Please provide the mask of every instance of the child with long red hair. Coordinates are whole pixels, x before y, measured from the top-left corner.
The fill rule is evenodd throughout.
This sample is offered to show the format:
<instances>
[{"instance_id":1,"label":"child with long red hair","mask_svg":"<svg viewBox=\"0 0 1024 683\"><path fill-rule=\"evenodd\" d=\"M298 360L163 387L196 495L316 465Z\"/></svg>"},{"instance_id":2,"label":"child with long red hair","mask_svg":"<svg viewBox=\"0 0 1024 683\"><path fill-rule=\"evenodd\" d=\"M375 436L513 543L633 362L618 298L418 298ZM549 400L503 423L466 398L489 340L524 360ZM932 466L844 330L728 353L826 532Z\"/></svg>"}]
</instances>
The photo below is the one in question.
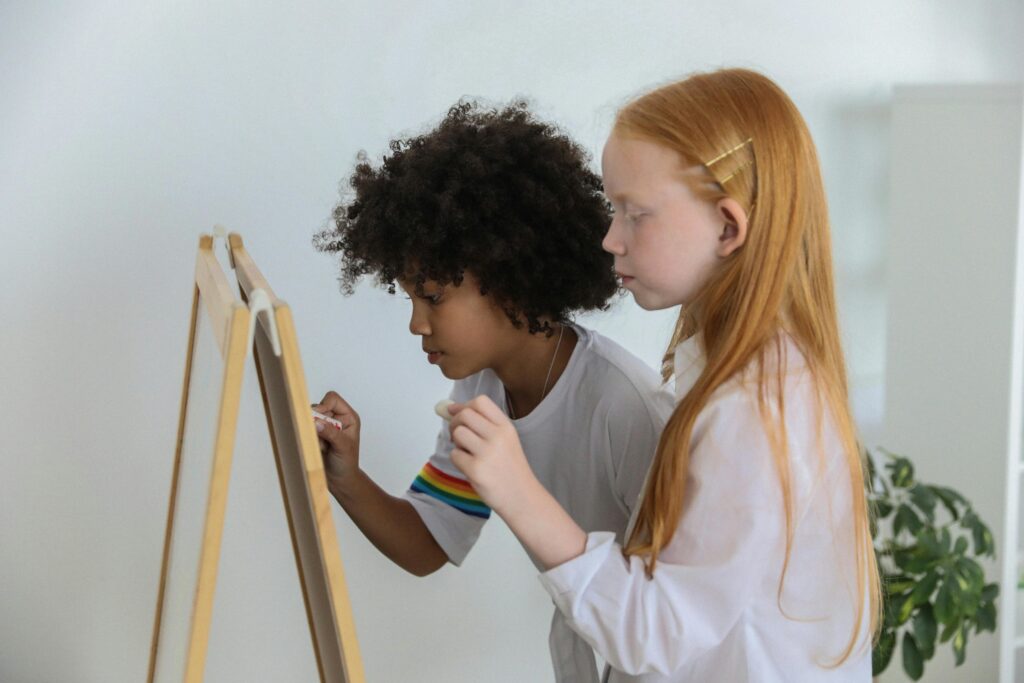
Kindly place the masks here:
<instances>
[{"instance_id":1,"label":"child with long red hair","mask_svg":"<svg viewBox=\"0 0 1024 683\"><path fill-rule=\"evenodd\" d=\"M731 69L696 75L646 93L620 110L602 157L605 191L616 213L602 245L612 254L623 285L646 310L682 307L662 368L666 380L674 374L678 403L664 431L624 546L611 533L582 531L535 479L507 417L484 396L452 408L453 462L545 568L541 581L571 625L610 665L606 681L870 681L871 643L880 607L879 579L871 540L862 461L847 396L847 379L836 313L826 198L815 149L804 121L789 97L770 79L748 70Z\"/></svg>"}]
</instances>

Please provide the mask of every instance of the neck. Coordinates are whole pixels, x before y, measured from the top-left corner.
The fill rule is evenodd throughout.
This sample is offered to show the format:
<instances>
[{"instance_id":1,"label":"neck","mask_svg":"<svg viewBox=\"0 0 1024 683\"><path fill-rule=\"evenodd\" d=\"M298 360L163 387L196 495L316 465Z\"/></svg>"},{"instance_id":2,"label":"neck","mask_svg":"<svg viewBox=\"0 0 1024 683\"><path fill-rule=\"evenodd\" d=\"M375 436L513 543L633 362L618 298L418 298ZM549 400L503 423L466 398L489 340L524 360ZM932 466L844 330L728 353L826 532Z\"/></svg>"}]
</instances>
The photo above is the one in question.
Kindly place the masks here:
<instances>
[{"instance_id":1,"label":"neck","mask_svg":"<svg viewBox=\"0 0 1024 683\"><path fill-rule=\"evenodd\" d=\"M556 326L554 334L549 337L542 334L530 334L524 330L522 336L516 335L510 352L505 359L491 367L506 389L511 399L512 409L516 418L524 417L535 409L543 399L545 391L549 393L567 366L577 341L575 332L568 326Z\"/></svg>"}]
</instances>

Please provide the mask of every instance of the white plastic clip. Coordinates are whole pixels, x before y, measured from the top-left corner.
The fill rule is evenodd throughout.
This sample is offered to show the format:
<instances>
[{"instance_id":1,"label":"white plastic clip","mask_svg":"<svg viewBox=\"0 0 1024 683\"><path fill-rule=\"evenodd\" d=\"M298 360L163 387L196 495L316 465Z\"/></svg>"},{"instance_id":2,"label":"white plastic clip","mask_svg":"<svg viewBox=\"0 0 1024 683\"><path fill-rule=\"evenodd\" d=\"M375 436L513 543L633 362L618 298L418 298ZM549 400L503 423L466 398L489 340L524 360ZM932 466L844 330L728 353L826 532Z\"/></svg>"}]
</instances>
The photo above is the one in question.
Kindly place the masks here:
<instances>
[{"instance_id":1,"label":"white plastic clip","mask_svg":"<svg viewBox=\"0 0 1024 683\"><path fill-rule=\"evenodd\" d=\"M261 287L250 291L249 301L250 318L248 340L248 348L252 347L254 339L256 325L260 314L266 315L268 333L275 356L280 357L281 349L272 303L266 292Z\"/></svg>"},{"instance_id":2,"label":"white plastic clip","mask_svg":"<svg viewBox=\"0 0 1024 683\"><path fill-rule=\"evenodd\" d=\"M228 264L234 271L235 267L230 245L228 241L228 234L226 228L221 224L215 224L212 230L214 241L214 246L219 241L223 244Z\"/></svg>"}]
</instances>

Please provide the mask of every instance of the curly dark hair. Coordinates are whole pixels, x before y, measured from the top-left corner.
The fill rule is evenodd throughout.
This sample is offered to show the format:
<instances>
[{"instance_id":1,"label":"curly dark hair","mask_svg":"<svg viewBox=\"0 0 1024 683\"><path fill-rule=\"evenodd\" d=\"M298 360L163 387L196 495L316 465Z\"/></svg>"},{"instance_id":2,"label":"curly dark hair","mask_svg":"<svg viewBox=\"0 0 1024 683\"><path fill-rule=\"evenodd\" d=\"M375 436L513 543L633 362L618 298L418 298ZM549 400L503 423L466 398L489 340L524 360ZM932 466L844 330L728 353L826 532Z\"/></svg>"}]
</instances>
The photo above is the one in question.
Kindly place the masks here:
<instances>
[{"instance_id":1,"label":"curly dark hair","mask_svg":"<svg viewBox=\"0 0 1024 683\"><path fill-rule=\"evenodd\" d=\"M530 333L551 333L551 326L541 317L564 323L573 312L608 308L608 300L618 289L611 256L600 247L611 218L600 177L588 169L589 154L558 129L535 118L524 101L515 101L501 109L485 109L473 101L459 101L436 128L424 135L392 141L380 167L375 169L362 152L349 182L355 197L334 207L334 228L316 234L313 243L318 251L339 254L341 292L351 294L362 275L374 274L378 283L394 294L396 279L414 283L418 295L427 280L460 285L467 270L479 280L481 294L488 295L503 309L517 328L526 322Z\"/></svg>"}]
</instances>

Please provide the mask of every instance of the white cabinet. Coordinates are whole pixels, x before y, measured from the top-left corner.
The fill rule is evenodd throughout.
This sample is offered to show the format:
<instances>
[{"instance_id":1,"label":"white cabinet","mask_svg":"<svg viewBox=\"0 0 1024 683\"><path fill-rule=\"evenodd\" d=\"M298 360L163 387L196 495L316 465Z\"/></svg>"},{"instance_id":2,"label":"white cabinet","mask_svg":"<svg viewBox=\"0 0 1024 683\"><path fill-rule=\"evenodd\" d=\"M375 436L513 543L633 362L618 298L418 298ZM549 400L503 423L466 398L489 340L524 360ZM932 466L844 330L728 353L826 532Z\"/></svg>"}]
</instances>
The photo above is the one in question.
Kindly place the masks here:
<instances>
[{"instance_id":1,"label":"white cabinet","mask_svg":"<svg viewBox=\"0 0 1024 683\"><path fill-rule=\"evenodd\" d=\"M946 644L926 666L925 681L1024 681L1024 623L1017 623L1018 603L1024 603L1024 594L1016 590L1021 539L1021 484L1024 477L1022 406L1024 395L1024 259L1022 240L1024 132L1024 89L1021 85L898 86L893 107L887 292L886 417L883 445L914 460L920 479L960 489L991 528L997 543L997 561L985 566L987 574L1000 583L998 632L970 638L965 665L955 670ZM898 652L882 680L898 680L901 666Z\"/></svg>"}]
</instances>

